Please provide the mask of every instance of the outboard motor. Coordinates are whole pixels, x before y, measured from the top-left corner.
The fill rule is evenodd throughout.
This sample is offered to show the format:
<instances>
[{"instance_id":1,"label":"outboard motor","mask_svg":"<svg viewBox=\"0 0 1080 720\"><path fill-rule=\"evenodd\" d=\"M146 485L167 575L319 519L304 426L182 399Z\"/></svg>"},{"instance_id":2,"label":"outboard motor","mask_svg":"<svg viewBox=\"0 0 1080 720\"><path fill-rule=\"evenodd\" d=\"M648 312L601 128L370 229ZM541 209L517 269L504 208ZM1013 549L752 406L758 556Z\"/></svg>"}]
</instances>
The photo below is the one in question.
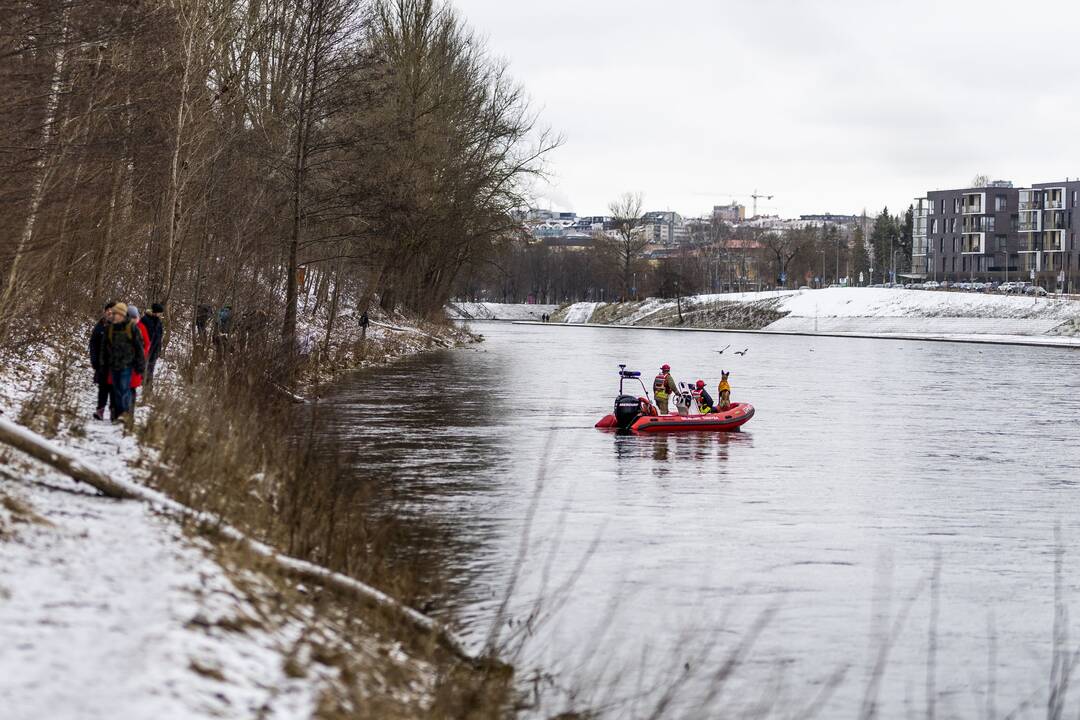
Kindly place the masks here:
<instances>
[{"instance_id":1,"label":"outboard motor","mask_svg":"<svg viewBox=\"0 0 1080 720\"><path fill-rule=\"evenodd\" d=\"M643 406L648 406L648 393L641 379L641 373L637 371L627 370L625 365L619 364L619 371L620 380L619 387L619 393L615 400L613 415L616 427L621 430L628 430L643 412ZM627 394L624 389L624 383L629 380L635 382L641 386L644 397Z\"/></svg>"},{"instance_id":2,"label":"outboard motor","mask_svg":"<svg viewBox=\"0 0 1080 720\"><path fill-rule=\"evenodd\" d=\"M641 413L641 404L638 397L631 395L621 394L615 399L614 410L614 415L617 427L622 430L628 430Z\"/></svg>"}]
</instances>

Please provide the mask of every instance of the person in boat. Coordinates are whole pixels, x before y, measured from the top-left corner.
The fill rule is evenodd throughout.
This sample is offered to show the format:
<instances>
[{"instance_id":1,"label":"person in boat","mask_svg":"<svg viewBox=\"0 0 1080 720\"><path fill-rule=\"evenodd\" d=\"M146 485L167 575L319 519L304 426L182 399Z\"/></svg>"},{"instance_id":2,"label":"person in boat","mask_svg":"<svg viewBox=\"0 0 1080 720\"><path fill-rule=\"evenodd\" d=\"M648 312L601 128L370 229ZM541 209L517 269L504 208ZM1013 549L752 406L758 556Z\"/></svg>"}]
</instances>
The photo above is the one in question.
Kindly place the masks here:
<instances>
[{"instance_id":1,"label":"person in boat","mask_svg":"<svg viewBox=\"0 0 1080 720\"><path fill-rule=\"evenodd\" d=\"M720 398L720 409L727 410L730 406L730 399L731 389L729 381L729 371L722 371L722 378L718 387L718 394Z\"/></svg>"},{"instance_id":2,"label":"person in boat","mask_svg":"<svg viewBox=\"0 0 1080 720\"><path fill-rule=\"evenodd\" d=\"M678 393L678 387L676 382L670 373L670 365L666 363L661 366L660 373L655 377L653 385L653 391L659 413L665 415L669 413L668 403L670 395Z\"/></svg>"},{"instance_id":3,"label":"person in boat","mask_svg":"<svg viewBox=\"0 0 1080 720\"><path fill-rule=\"evenodd\" d=\"M714 401L707 391L704 381L699 379L691 391L693 397L697 404L701 414L707 414L714 411Z\"/></svg>"}]
</instances>

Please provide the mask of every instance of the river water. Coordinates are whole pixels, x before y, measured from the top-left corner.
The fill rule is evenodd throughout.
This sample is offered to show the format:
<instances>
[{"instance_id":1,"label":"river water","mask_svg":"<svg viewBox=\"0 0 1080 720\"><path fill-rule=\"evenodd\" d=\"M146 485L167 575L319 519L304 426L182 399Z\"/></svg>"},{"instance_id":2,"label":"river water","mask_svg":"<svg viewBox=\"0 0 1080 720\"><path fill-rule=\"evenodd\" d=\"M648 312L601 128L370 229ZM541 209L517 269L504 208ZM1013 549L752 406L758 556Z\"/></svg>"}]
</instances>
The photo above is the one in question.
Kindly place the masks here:
<instances>
[{"instance_id":1,"label":"river water","mask_svg":"<svg viewBox=\"0 0 1080 720\"><path fill-rule=\"evenodd\" d=\"M388 484L410 522L436 532L418 532L401 541L434 558L450 579L433 612L453 617L471 643L484 644L497 617L501 639L526 627L518 664L545 668L566 693L581 687L586 702L609 703L610 716L644 715L674 683L674 716L764 714L795 715L821 698L824 716L853 715L875 702L884 717L927 713L968 717L1019 710L1018 717L1045 716L1054 644L1055 560L1061 558L1060 604L1080 599L1080 372L1080 354L1071 350L921 342L475 323L485 343L430 355L345 379L331 396L332 437L363 479ZM714 390L722 368L732 371L733 400L754 403L758 415L738 434L622 436L592 429L615 397L619 362L652 377L664 361L678 380L705 379Z\"/></svg>"}]
</instances>

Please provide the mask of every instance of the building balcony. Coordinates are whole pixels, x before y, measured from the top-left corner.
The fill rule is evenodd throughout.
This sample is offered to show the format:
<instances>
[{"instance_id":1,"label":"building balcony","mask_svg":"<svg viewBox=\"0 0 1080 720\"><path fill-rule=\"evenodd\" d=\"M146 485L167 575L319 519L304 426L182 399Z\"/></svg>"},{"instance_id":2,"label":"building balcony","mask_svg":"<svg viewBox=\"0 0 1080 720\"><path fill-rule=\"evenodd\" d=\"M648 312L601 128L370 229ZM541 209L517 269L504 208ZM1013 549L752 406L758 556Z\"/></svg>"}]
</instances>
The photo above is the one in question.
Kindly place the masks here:
<instances>
[{"instance_id":1,"label":"building balcony","mask_svg":"<svg viewBox=\"0 0 1080 720\"><path fill-rule=\"evenodd\" d=\"M978 232L976 233L964 233L961 237L961 254L985 254L985 233Z\"/></svg>"},{"instance_id":2,"label":"building balcony","mask_svg":"<svg viewBox=\"0 0 1080 720\"><path fill-rule=\"evenodd\" d=\"M966 215L977 214L983 214L985 206L985 193L973 193L971 194L965 194L962 199L961 206L962 214Z\"/></svg>"},{"instance_id":3,"label":"building balcony","mask_svg":"<svg viewBox=\"0 0 1080 720\"><path fill-rule=\"evenodd\" d=\"M1042 250L1046 252L1062 252L1065 248L1065 232L1061 230L1044 231L1042 245Z\"/></svg>"},{"instance_id":4,"label":"building balcony","mask_svg":"<svg viewBox=\"0 0 1080 720\"><path fill-rule=\"evenodd\" d=\"M1030 233L1041 232L1042 228L1041 218L1036 216L1031 218L1025 218L1021 217L1017 224L1017 232L1026 233Z\"/></svg>"}]
</instances>

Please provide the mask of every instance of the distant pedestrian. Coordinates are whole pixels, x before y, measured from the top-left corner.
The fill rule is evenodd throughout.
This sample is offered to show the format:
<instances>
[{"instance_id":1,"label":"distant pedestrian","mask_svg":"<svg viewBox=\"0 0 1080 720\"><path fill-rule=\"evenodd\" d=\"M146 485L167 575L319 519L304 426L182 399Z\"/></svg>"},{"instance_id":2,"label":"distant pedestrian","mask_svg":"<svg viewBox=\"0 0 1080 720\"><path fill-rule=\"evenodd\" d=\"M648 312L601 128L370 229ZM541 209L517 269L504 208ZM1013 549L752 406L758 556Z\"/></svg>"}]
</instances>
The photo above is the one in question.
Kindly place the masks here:
<instances>
[{"instance_id":1,"label":"distant pedestrian","mask_svg":"<svg viewBox=\"0 0 1080 720\"><path fill-rule=\"evenodd\" d=\"M145 355L141 332L137 328L137 323L130 321L127 305L119 301L111 308L111 322L106 326L99 354L99 365L107 371L110 384L112 411L111 420L118 423L126 415L130 416L132 408L131 385L132 373L145 371Z\"/></svg>"},{"instance_id":2,"label":"distant pedestrian","mask_svg":"<svg viewBox=\"0 0 1080 720\"><path fill-rule=\"evenodd\" d=\"M232 330L233 322L233 311L231 305L224 305L217 313L214 341L215 346L219 352L228 352L230 348L230 334Z\"/></svg>"},{"instance_id":3,"label":"distant pedestrian","mask_svg":"<svg viewBox=\"0 0 1080 720\"><path fill-rule=\"evenodd\" d=\"M366 336L370 320L367 311L363 311L360 317L359 321L361 332L361 340L362 342L366 340Z\"/></svg>"},{"instance_id":4,"label":"distant pedestrian","mask_svg":"<svg viewBox=\"0 0 1080 720\"><path fill-rule=\"evenodd\" d=\"M97 394L96 407L93 417L98 420L103 420L105 408L109 404L110 394L107 369L102 366L100 360L101 348L105 335L106 329L112 321L112 315L111 311L116 302L111 300L105 303L102 316L92 330L89 341L89 353L91 365L94 373L94 383L98 386Z\"/></svg>"},{"instance_id":5,"label":"distant pedestrian","mask_svg":"<svg viewBox=\"0 0 1080 720\"><path fill-rule=\"evenodd\" d=\"M209 324L212 317L213 311L212 307L201 303L196 309L194 321L197 335L202 339L205 340L206 335Z\"/></svg>"},{"instance_id":6,"label":"distant pedestrian","mask_svg":"<svg viewBox=\"0 0 1080 720\"><path fill-rule=\"evenodd\" d=\"M157 360L160 354L164 328L164 305L160 303L153 303L150 311L143 316L142 321L149 334L150 340L150 350L147 360L147 367L144 382L148 393L152 390L155 369Z\"/></svg>"}]
</instances>

